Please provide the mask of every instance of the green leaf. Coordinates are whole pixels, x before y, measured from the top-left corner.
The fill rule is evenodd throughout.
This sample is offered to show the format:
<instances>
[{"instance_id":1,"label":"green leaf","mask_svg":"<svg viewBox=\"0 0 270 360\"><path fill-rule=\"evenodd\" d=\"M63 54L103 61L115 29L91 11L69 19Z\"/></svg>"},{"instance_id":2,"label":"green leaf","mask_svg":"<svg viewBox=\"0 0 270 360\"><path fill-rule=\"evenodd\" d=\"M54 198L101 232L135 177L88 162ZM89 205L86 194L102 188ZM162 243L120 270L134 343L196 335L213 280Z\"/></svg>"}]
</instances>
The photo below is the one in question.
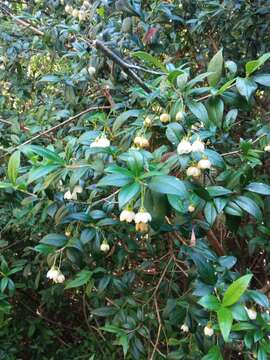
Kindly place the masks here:
<instances>
[{"instance_id":1,"label":"green leaf","mask_svg":"<svg viewBox=\"0 0 270 360\"><path fill-rule=\"evenodd\" d=\"M220 265L221 266L227 269L231 269L236 263L237 262L237 258L233 256L222 256L218 258L218 261Z\"/></svg>"},{"instance_id":2,"label":"green leaf","mask_svg":"<svg viewBox=\"0 0 270 360\"><path fill-rule=\"evenodd\" d=\"M53 233L51 233L42 238L42 239L40 242L44 244L53 246L58 247L62 247L67 243L68 239L65 235L61 234Z\"/></svg>"},{"instance_id":3,"label":"green leaf","mask_svg":"<svg viewBox=\"0 0 270 360\"><path fill-rule=\"evenodd\" d=\"M235 198L234 201L238 206L248 213L254 217L259 221L261 221L262 217L262 213L259 207L256 203L256 202L249 198L250 197L243 196L239 196Z\"/></svg>"},{"instance_id":4,"label":"green leaf","mask_svg":"<svg viewBox=\"0 0 270 360\"><path fill-rule=\"evenodd\" d=\"M259 305L263 307L268 308L269 306L269 301L268 297L264 294L257 290L248 290L247 293L248 296Z\"/></svg>"},{"instance_id":5,"label":"green leaf","mask_svg":"<svg viewBox=\"0 0 270 360\"><path fill-rule=\"evenodd\" d=\"M270 186L266 184L262 183L255 182L251 183L245 187L246 190L260 194L265 195L270 195Z\"/></svg>"},{"instance_id":6,"label":"green leaf","mask_svg":"<svg viewBox=\"0 0 270 360\"><path fill-rule=\"evenodd\" d=\"M223 300L222 301L222 305L226 307L226 306L230 306L237 302L244 293L248 287L252 277L252 274L248 274L241 277L232 283L228 288L224 294Z\"/></svg>"},{"instance_id":7,"label":"green leaf","mask_svg":"<svg viewBox=\"0 0 270 360\"><path fill-rule=\"evenodd\" d=\"M153 177L149 184L149 188L153 191L164 194L167 194L180 196L184 198L187 196L187 190L185 185L183 181L180 180L175 177L167 175L163 175L161 176L157 176Z\"/></svg>"},{"instance_id":8,"label":"green leaf","mask_svg":"<svg viewBox=\"0 0 270 360\"><path fill-rule=\"evenodd\" d=\"M54 152L50 150L37 145L27 145L23 148L25 152L32 152L38 155L55 163L59 164L63 164L66 162Z\"/></svg>"},{"instance_id":9,"label":"green leaf","mask_svg":"<svg viewBox=\"0 0 270 360\"><path fill-rule=\"evenodd\" d=\"M207 71L210 72L212 72L212 74L208 75L208 82L210 86L216 86L220 79L222 75L223 63L223 53L222 55L223 50L221 48L213 57L210 61L208 65Z\"/></svg>"},{"instance_id":10,"label":"green leaf","mask_svg":"<svg viewBox=\"0 0 270 360\"><path fill-rule=\"evenodd\" d=\"M65 287L65 289L69 289L79 287L84 285L88 283L90 280L92 276L93 272L88 270L83 270L76 274L75 279L71 280L68 281Z\"/></svg>"},{"instance_id":11,"label":"green leaf","mask_svg":"<svg viewBox=\"0 0 270 360\"><path fill-rule=\"evenodd\" d=\"M38 168L31 170L28 175L28 184L32 183L33 182L42 177L43 177L56 170L59 169L60 165L44 165L46 166L41 166Z\"/></svg>"},{"instance_id":12,"label":"green leaf","mask_svg":"<svg viewBox=\"0 0 270 360\"><path fill-rule=\"evenodd\" d=\"M259 75L255 75L253 78L254 81L259 84L267 87L270 87L270 74L257 74Z\"/></svg>"},{"instance_id":13,"label":"green leaf","mask_svg":"<svg viewBox=\"0 0 270 360\"><path fill-rule=\"evenodd\" d=\"M200 360L223 360L223 359L220 348L216 345L212 346L211 348L207 354L208 355L202 356L204 357Z\"/></svg>"},{"instance_id":14,"label":"green leaf","mask_svg":"<svg viewBox=\"0 0 270 360\"><path fill-rule=\"evenodd\" d=\"M187 106L188 104L189 109L195 117L205 124L209 121L208 114L208 113L205 107L202 103L193 101L194 102L188 102Z\"/></svg>"},{"instance_id":15,"label":"green leaf","mask_svg":"<svg viewBox=\"0 0 270 360\"><path fill-rule=\"evenodd\" d=\"M7 175L10 181L14 184L16 183L16 180L17 178L20 165L20 151L15 151L11 156L9 160L8 165Z\"/></svg>"},{"instance_id":16,"label":"green leaf","mask_svg":"<svg viewBox=\"0 0 270 360\"><path fill-rule=\"evenodd\" d=\"M236 81L236 86L239 92L242 96L246 98L246 99L248 102L250 98L253 93L257 88L257 86L255 82L251 79L246 78L242 78L238 77Z\"/></svg>"},{"instance_id":17,"label":"green leaf","mask_svg":"<svg viewBox=\"0 0 270 360\"><path fill-rule=\"evenodd\" d=\"M228 195L232 193L232 191L228 189L221 186L207 186L206 189L210 195L212 197L216 197L221 196Z\"/></svg>"},{"instance_id":18,"label":"green leaf","mask_svg":"<svg viewBox=\"0 0 270 360\"><path fill-rule=\"evenodd\" d=\"M178 145L181 140L183 136L184 130L182 126L180 124L176 123L169 123L166 130L166 136L169 141L174 145Z\"/></svg>"},{"instance_id":19,"label":"green leaf","mask_svg":"<svg viewBox=\"0 0 270 360\"><path fill-rule=\"evenodd\" d=\"M123 187L119 193L118 198L119 203L119 207L120 209L122 208L134 198L140 191L140 186L138 183L134 182L133 184L127 185Z\"/></svg>"},{"instance_id":20,"label":"green leaf","mask_svg":"<svg viewBox=\"0 0 270 360\"><path fill-rule=\"evenodd\" d=\"M140 51L138 51L133 53L133 56L139 58L139 59L144 61L146 64L154 66L161 69L163 71L167 73L167 70L165 66L161 63L159 59L146 52Z\"/></svg>"},{"instance_id":21,"label":"green leaf","mask_svg":"<svg viewBox=\"0 0 270 360\"><path fill-rule=\"evenodd\" d=\"M217 311L220 307L221 305L219 301L215 296L211 295L207 295L203 297L197 302L200 304L200 305L209 310Z\"/></svg>"},{"instance_id":22,"label":"green leaf","mask_svg":"<svg viewBox=\"0 0 270 360\"><path fill-rule=\"evenodd\" d=\"M11 183L4 182L0 182L0 189L11 188L13 187L13 184Z\"/></svg>"},{"instance_id":23,"label":"green leaf","mask_svg":"<svg viewBox=\"0 0 270 360\"><path fill-rule=\"evenodd\" d=\"M221 128L222 124L223 115L224 111L224 104L222 100L220 98L216 97L215 98L211 98L208 102L207 106L208 114L210 122L220 128Z\"/></svg>"},{"instance_id":24,"label":"green leaf","mask_svg":"<svg viewBox=\"0 0 270 360\"><path fill-rule=\"evenodd\" d=\"M142 110L138 110L134 109L133 110L129 110L122 113L116 118L113 124L112 131L115 132L130 118L133 117L138 117L141 111Z\"/></svg>"},{"instance_id":25,"label":"green leaf","mask_svg":"<svg viewBox=\"0 0 270 360\"><path fill-rule=\"evenodd\" d=\"M60 82L60 78L58 76L54 75L46 75L42 77L39 81L40 82L45 82L58 83Z\"/></svg>"},{"instance_id":26,"label":"green leaf","mask_svg":"<svg viewBox=\"0 0 270 360\"><path fill-rule=\"evenodd\" d=\"M126 185L134 181L134 178L131 176L120 174L110 174L101 179L97 184L97 186L112 186L121 187Z\"/></svg>"},{"instance_id":27,"label":"green leaf","mask_svg":"<svg viewBox=\"0 0 270 360\"><path fill-rule=\"evenodd\" d=\"M128 335L122 335L121 337L120 335L119 341L119 345L122 345L124 355L124 359L126 357L129 347L129 340Z\"/></svg>"},{"instance_id":28,"label":"green leaf","mask_svg":"<svg viewBox=\"0 0 270 360\"><path fill-rule=\"evenodd\" d=\"M257 360L268 360L269 358L267 354L264 350L262 346L260 346L258 352L257 356Z\"/></svg>"},{"instance_id":29,"label":"green leaf","mask_svg":"<svg viewBox=\"0 0 270 360\"><path fill-rule=\"evenodd\" d=\"M217 214L217 212L215 206L212 202L207 202L204 208L204 213L206 221L212 226L214 224Z\"/></svg>"},{"instance_id":30,"label":"green leaf","mask_svg":"<svg viewBox=\"0 0 270 360\"><path fill-rule=\"evenodd\" d=\"M233 318L230 309L223 307L221 307L217 312L218 323L224 340L226 342L228 342L229 336L232 326Z\"/></svg>"},{"instance_id":31,"label":"green leaf","mask_svg":"<svg viewBox=\"0 0 270 360\"><path fill-rule=\"evenodd\" d=\"M270 57L270 52L263 54L259 59L250 61L246 64L246 72L247 76L251 75L254 72L266 62Z\"/></svg>"},{"instance_id":32,"label":"green leaf","mask_svg":"<svg viewBox=\"0 0 270 360\"><path fill-rule=\"evenodd\" d=\"M96 309L91 312L92 314L97 316L106 317L113 315L117 312L117 308L116 310L115 308L111 306L106 306L108 307L104 307L98 308Z\"/></svg>"}]
</instances>

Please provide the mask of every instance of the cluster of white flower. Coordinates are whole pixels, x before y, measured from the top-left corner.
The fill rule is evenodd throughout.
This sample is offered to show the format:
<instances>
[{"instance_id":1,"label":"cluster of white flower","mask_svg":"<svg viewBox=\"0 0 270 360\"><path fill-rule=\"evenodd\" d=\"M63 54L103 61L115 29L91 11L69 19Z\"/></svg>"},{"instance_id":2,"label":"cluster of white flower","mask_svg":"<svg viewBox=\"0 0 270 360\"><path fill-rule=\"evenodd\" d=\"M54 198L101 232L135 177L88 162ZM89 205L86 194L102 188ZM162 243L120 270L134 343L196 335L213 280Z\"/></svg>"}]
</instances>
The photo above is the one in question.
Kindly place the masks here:
<instances>
[{"instance_id":1,"label":"cluster of white flower","mask_svg":"<svg viewBox=\"0 0 270 360\"><path fill-rule=\"evenodd\" d=\"M83 192L83 188L79 185L76 185L73 190L72 192L69 190L65 192L64 197L65 200L77 200L77 195L78 193L82 193Z\"/></svg>"},{"instance_id":2,"label":"cluster of white flower","mask_svg":"<svg viewBox=\"0 0 270 360\"><path fill-rule=\"evenodd\" d=\"M90 147L96 147L105 148L110 146L110 140L105 137L107 136L102 135L102 136L95 139L90 145Z\"/></svg>"},{"instance_id":3,"label":"cluster of white flower","mask_svg":"<svg viewBox=\"0 0 270 360\"><path fill-rule=\"evenodd\" d=\"M64 275L58 267L57 269L54 265L47 273L47 278L53 280L53 282L58 283L63 283L65 281L65 277Z\"/></svg>"},{"instance_id":4,"label":"cluster of white flower","mask_svg":"<svg viewBox=\"0 0 270 360\"><path fill-rule=\"evenodd\" d=\"M187 324L185 323L181 326L181 330L184 332L189 332L189 328Z\"/></svg>"},{"instance_id":5,"label":"cluster of white flower","mask_svg":"<svg viewBox=\"0 0 270 360\"><path fill-rule=\"evenodd\" d=\"M74 17L79 19L79 21L84 21L87 19L88 15L88 10L90 6L90 3L86 0L83 3L83 4L80 9L76 9L71 6L72 5L67 4L65 7L65 12L73 16Z\"/></svg>"},{"instance_id":6,"label":"cluster of white flower","mask_svg":"<svg viewBox=\"0 0 270 360\"><path fill-rule=\"evenodd\" d=\"M149 141L144 137L140 136L136 136L134 140L134 144L140 148L148 148L149 146Z\"/></svg>"},{"instance_id":7,"label":"cluster of white flower","mask_svg":"<svg viewBox=\"0 0 270 360\"><path fill-rule=\"evenodd\" d=\"M205 144L199 139L195 140L191 145L191 143L188 139L184 139L178 144L177 151L179 155L181 155L193 153L203 153L205 150ZM196 178L200 176L201 174L201 170L203 170L210 169L212 165L210 161L207 157L203 156L203 158L198 162L196 166L195 165L189 166L186 172L187 176L193 177Z\"/></svg>"},{"instance_id":8,"label":"cluster of white flower","mask_svg":"<svg viewBox=\"0 0 270 360\"><path fill-rule=\"evenodd\" d=\"M138 213L136 213L132 210L129 209L125 209L121 212L120 217L120 221L125 221L129 223L131 223L134 219L134 221L136 225L136 230L140 232L147 232L148 230L148 222L152 222L152 217L150 213L144 210L146 209L142 208L141 208Z\"/></svg>"},{"instance_id":9,"label":"cluster of white flower","mask_svg":"<svg viewBox=\"0 0 270 360\"><path fill-rule=\"evenodd\" d=\"M185 139L183 139L179 144L177 148L177 151L179 155L188 154L192 152L200 152L200 153L204 152L205 148L205 147L204 143L200 140L198 139L196 140L191 144L189 140Z\"/></svg>"}]
</instances>

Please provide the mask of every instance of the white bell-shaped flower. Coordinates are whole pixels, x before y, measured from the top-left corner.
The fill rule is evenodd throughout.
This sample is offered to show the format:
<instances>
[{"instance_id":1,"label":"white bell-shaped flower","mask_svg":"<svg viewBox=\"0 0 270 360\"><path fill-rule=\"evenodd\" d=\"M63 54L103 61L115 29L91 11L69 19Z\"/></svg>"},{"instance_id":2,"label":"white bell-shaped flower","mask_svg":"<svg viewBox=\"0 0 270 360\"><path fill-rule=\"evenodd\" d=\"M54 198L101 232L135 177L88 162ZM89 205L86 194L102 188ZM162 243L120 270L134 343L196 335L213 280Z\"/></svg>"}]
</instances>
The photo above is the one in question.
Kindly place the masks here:
<instances>
[{"instance_id":1,"label":"white bell-shaped flower","mask_svg":"<svg viewBox=\"0 0 270 360\"><path fill-rule=\"evenodd\" d=\"M121 212L120 217L120 221L125 221L129 223L130 223L134 220L135 216L135 215L134 211L126 209L125 209Z\"/></svg>"},{"instance_id":2,"label":"white bell-shaped flower","mask_svg":"<svg viewBox=\"0 0 270 360\"><path fill-rule=\"evenodd\" d=\"M270 152L270 144L269 144L265 146L264 149L265 152Z\"/></svg>"},{"instance_id":3,"label":"white bell-shaped flower","mask_svg":"<svg viewBox=\"0 0 270 360\"><path fill-rule=\"evenodd\" d=\"M170 116L168 113L164 113L160 115L160 120L162 123L166 123L170 122L171 117Z\"/></svg>"},{"instance_id":4,"label":"white bell-shaped flower","mask_svg":"<svg viewBox=\"0 0 270 360\"><path fill-rule=\"evenodd\" d=\"M89 65L88 70L89 75L93 76L96 72L96 68L94 66L90 66Z\"/></svg>"},{"instance_id":5,"label":"white bell-shaped flower","mask_svg":"<svg viewBox=\"0 0 270 360\"><path fill-rule=\"evenodd\" d=\"M152 218L151 214L143 209L139 209L141 210L136 214L134 219L136 224L141 223L146 223L151 222Z\"/></svg>"},{"instance_id":6,"label":"white bell-shaped flower","mask_svg":"<svg viewBox=\"0 0 270 360\"><path fill-rule=\"evenodd\" d=\"M192 145L192 152L204 152L205 148L205 147L204 143L200 140L199 139L195 141Z\"/></svg>"},{"instance_id":7,"label":"white bell-shaped flower","mask_svg":"<svg viewBox=\"0 0 270 360\"><path fill-rule=\"evenodd\" d=\"M188 154L192 152L192 146L190 142L188 140L184 139L178 144L177 151L179 155L186 154Z\"/></svg>"},{"instance_id":8,"label":"white bell-shaped flower","mask_svg":"<svg viewBox=\"0 0 270 360\"><path fill-rule=\"evenodd\" d=\"M54 281L56 280L60 273L59 269L57 269L54 265L47 273L46 277L49 279L53 280Z\"/></svg>"},{"instance_id":9,"label":"white bell-shaped flower","mask_svg":"<svg viewBox=\"0 0 270 360\"><path fill-rule=\"evenodd\" d=\"M253 308L249 308L245 307L245 309L250 320L255 320L257 317L257 313L255 309Z\"/></svg>"},{"instance_id":10,"label":"white bell-shaped flower","mask_svg":"<svg viewBox=\"0 0 270 360\"><path fill-rule=\"evenodd\" d=\"M189 326L188 328L187 324L184 323L181 327L181 330L184 332L189 332Z\"/></svg>"},{"instance_id":11,"label":"white bell-shaped flower","mask_svg":"<svg viewBox=\"0 0 270 360\"><path fill-rule=\"evenodd\" d=\"M98 147L102 148L109 147L110 145L110 140L108 140L105 136L101 136L103 137L100 137L94 140L95 141L91 143L90 147Z\"/></svg>"},{"instance_id":12,"label":"white bell-shaped flower","mask_svg":"<svg viewBox=\"0 0 270 360\"><path fill-rule=\"evenodd\" d=\"M209 336L209 337L213 336L214 332L214 331L211 325L209 323L208 325L204 327L204 332L205 336Z\"/></svg>"},{"instance_id":13,"label":"white bell-shaped flower","mask_svg":"<svg viewBox=\"0 0 270 360\"><path fill-rule=\"evenodd\" d=\"M72 194L70 190L69 190L67 191L66 191L64 195L64 199L69 200L73 199L72 198Z\"/></svg>"},{"instance_id":14,"label":"white bell-shaped flower","mask_svg":"<svg viewBox=\"0 0 270 360\"><path fill-rule=\"evenodd\" d=\"M198 168L194 166L190 166L186 171L187 176L195 177L195 178L200 176L201 174L201 170Z\"/></svg>"},{"instance_id":15,"label":"white bell-shaped flower","mask_svg":"<svg viewBox=\"0 0 270 360\"><path fill-rule=\"evenodd\" d=\"M198 165L197 165L199 169L210 169L212 165L209 159L201 159L198 163Z\"/></svg>"},{"instance_id":16,"label":"white bell-shaped flower","mask_svg":"<svg viewBox=\"0 0 270 360\"><path fill-rule=\"evenodd\" d=\"M103 252L107 252L111 249L110 248L109 244L105 241L103 241L100 247L100 250Z\"/></svg>"}]
</instances>

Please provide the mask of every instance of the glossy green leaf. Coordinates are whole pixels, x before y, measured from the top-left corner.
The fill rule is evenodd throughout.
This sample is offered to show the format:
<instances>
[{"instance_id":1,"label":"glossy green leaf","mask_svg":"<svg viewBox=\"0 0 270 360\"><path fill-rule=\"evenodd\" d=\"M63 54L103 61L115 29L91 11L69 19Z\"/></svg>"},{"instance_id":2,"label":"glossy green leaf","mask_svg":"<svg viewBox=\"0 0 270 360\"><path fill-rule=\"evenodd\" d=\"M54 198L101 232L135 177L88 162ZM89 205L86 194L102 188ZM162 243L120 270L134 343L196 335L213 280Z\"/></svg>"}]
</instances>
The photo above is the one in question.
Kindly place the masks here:
<instances>
[{"instance_id":1,"label":"glossy green leaf","mask_svg":"<svg viewBox=\"0 0 270 360\"><path fill-rule=\"evenodd\" d=\"M15 151L11 156L9 160L8 165L7 175L10 181L14 184L16 183L16 180L18 175L20 164L20 151Z\"/></svg>"},{"instance_id":2,"label":"glossy green leaf","mask_svg":"<svg viewBox=\"0 0 270 360\"><path fill-rule=\"evenodd\" d=\"M255 182L251 183L245 187L246 190L260 194L265 195L270 195L270 186L266 184L262 183Z\"/></svg>"},{"instance_id":3,"label":"glossy green leaf","mask_svg":"<svg viewBox=\"0 0 270 360\"><path fill-rule=\"evenodd\" d=\"M212 72L212 74L208 75L208 81L210 86L216 86L220 79L222 75L223 65L223 51L221 48L213 57L210 61L208 65L207 71L210 72Z\"/></svg>"},{"instance_id":4,"label":"glossy green leaf","mask_svg":"<svg viewBox=\"0 0 270 360\"><path fill-rule=\"evenodd\" d=\"M215 296L211 295L207 295L203 297L197 302L200 304L200 305L209 310L217 311L219 309L221 305L219 301Z\"/></svg>"},{"instance_id":5,"label":"glossy green leaf","mask_svg":"<svg viewBox=\"0 0 270 360\"><path fill-rule=\"evenodd\" d=\"M119 205L120 209L124 207L127 204L134 198L139 194L141 186L137 183L132 183L132 184L124 186L120 191L118 197Z\"/></svg>"},{"instance_id":6,"label":"glossy green leaf","mask_svg":"<svg viewBox=\"0 0 270 360\"><path fill-rule=\"evenodd\" d=\"M241 277L232 283L228 288L224 294L222 302L223 306L230 306L237 302L247 289L251 280L252 276L252 274L248 274Z\"/></svg>"},{"instance_id":7,"label":"glossy green leaf","mask_svg":"<svg viewBox=\"0 0 270 360\"><path fill-rule=\"evenodd\" d=\"M76 274L75 279L71 280L68 281L65 287L65 289L77 288L86 284L89 282L92 276L93 272L88 270L82 270Z\"/></svg>"},{"instance_id":8,"label":"glossy green leaf","mask_svg":"<svg viewBox=\"0 0 270 360\"><path fill-rule=\"evenodd\" d=\"M164 175L160 176L157 176L153 177L149 184L149 188L153 191L164 194L177 195L184 198L187 196L187 190L185 185L184 182L172 176Z\"/></svg>"},{"instance_id":9,"label":"glossy green leaf","mask_svg":"<svg viewBox=\"0 0 270 360\"><path fill-rule=\"evenodd\" d=\"M229 336L232 326L233 319L232 314L230 309L223 307L221 307L217 312L218 322L223 338L225 342L228 342Z\"/></svg>"}]
</instances>

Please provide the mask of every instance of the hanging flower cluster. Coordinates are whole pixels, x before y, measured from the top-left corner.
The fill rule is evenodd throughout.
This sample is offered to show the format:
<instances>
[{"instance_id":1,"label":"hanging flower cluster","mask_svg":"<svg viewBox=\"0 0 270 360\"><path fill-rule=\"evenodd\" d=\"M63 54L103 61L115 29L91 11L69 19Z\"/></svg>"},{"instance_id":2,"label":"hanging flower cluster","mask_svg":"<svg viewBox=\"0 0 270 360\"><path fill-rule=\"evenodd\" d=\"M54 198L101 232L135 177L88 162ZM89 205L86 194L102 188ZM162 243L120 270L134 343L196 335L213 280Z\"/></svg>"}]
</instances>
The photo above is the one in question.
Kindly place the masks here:
<instances>
[{"instance_id":1,"label":"hanging flower cluster","mask_svg":"<svg viewBox=\"0 0 270 360\"><path fill-rule=\"evenodd\" d=\"M88 12L90 5L90 3L86 0L83 3L83 4L80 9L73 8L71 5L67 4L65 7L65 12L70 15L71 15L74 17L79 19L79 21L84 21L86 20L88 16Z\"/></svg>"},{"instance_id":2,"label":"hanging flower cluster","mask_svg":"<svg viewBox=\"0 0 270 360\"><path fill-rule=\"evenodd\" d=\"M53 280L54 283L63 283L65 281L65 277L63 273L61 272L60 268L58 268L54 266L52 266L52 267L47 273L47 278L51 280Z\"/></svg>"},{"instance_id":3,"label":"hanging flower cluster","mask_svg":"<svg viewBox=\"0 0 270 360\"><path fill-rule=\"evenodd\" d=\"M152 221L152 217L150 213L148 212L142 207L143 208L140 208L139 212L135 214L136 213L132 210L128 208L123 210L120 215L120 221L125 221L129 223L131 223L134 219L134 221L136 225L136 231L143 232L147 232L148 230L148 223Z\"/></svg>"},{"instance_id":4,"label":"hanging flower cluster","mask_svg":"<svg viewBox=\"0 0 270 360\"><path fill-rule=\"evenodd\" d=\"M177 153L180 155L186 155L192 153L204 153L205 149L205 144L199 139L195 140L192 144L188 139L184 138L178 145L177 149ZM199 160L197 164L193 164L187 168L186 172L187 176L196 178L200 177L201 173L201 169L202 170L210 169L212 165L210 161L207 157L203 155L201 160Z\"/></svg>"},{"instance_id":5,"label":"hanging flower cluster","mask_svg":"<svg viewBox=\"0 0 270 360\"><path fill-rule=\"evenodd\" d=\"M69 190L65 192L64 197L65 200L75 200L76 202L77 198L77 194L79 193L82 193L83 192L83 188L79 185L75 186L72 192Z\"/></svg>"},{"instance_id":6,"label":"hanging flower cluster","mask_svg":"<svg viewBox=\"0 0 270 360\"><path fill-rule=\"evenodd\" d=\"M99 148L97 147L101 148L105 148L110 146L110 140L104 135L101 136L96 138L90 145L91 148Z\"/></svg>"}]
</instances>

